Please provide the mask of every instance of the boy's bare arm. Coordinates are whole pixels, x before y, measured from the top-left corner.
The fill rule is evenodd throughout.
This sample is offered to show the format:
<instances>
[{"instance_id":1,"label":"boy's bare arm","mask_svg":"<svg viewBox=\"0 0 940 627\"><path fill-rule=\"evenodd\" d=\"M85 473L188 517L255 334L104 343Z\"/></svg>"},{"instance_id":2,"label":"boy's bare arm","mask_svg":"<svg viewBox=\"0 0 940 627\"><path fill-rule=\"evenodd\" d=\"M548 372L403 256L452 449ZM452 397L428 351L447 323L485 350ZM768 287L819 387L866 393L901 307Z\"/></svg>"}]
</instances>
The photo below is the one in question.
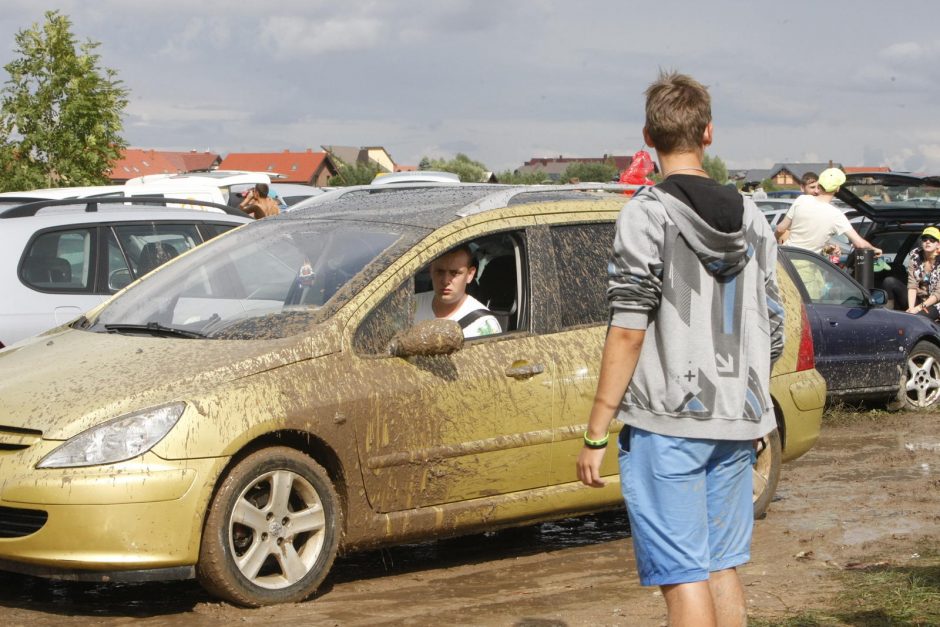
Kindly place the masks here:
<instances>
[{"instance_id":1,"label":"boy's bare arm","mask_svg":"<svg viewBox=\"0 0 940 627\"><path fill-rule=\"evenodd\" d=\"M619 408L636 367L645 335L645 330L629 329L611 326L609 330L604 347L597 390L589 419L587 433L589 438L595 440L603 439L608 432L610 424ZM601 479L600 468L606 449L594 449L583 447L577 463L578 478L586 485L593 487L602 487L607 484Z\"/></svg>"}]
</instances>

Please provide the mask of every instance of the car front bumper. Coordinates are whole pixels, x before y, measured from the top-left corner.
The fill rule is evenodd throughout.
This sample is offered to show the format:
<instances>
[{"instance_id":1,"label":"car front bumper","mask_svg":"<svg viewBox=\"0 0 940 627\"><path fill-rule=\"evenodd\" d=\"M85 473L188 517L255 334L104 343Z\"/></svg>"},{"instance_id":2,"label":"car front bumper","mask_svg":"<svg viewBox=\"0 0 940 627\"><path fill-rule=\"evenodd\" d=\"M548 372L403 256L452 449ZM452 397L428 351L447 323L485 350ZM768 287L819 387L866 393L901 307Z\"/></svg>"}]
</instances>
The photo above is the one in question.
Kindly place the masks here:
<instances>
[{"instance_id":1,"label":"car front bumper","mask_svg":"<svg viewBox=\"0 0 940 627\"><path fill-rule=\"evenodd\" d=\"M133 572L170 569L158 578L179 578L197 562L204 513L215 481L228 459L222 458L166 461L151 453L117 464L84 468L36 469L36 462L61 443L44 442L27 450L0 454L0 569L68 579L142 580L151 577Z\"/></svg>"}]
</instances>

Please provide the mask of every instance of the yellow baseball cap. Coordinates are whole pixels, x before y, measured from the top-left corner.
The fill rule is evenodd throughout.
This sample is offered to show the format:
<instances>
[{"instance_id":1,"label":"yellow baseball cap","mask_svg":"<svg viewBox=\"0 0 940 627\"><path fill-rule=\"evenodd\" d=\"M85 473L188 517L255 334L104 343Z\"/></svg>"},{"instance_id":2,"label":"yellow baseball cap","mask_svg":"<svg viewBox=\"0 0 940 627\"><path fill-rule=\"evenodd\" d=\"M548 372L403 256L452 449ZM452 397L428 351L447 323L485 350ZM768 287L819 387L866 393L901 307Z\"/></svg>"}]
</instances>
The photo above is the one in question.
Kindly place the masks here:
<instances>
[{"instance_id":1,"label":"yellow baseball cap","mask_svg":"<svg viewBox=\"0 0 940 627\"><path fill-rule=\"evenodd\" d=\"M929 226L924 229L921 236L929 236L935 239L940 240L940 229L933 226Z\"/></svg>"},{"instance_id":2,"label":"yellow baseball cap","mask_svg":"<svg viewBox=\"0 0 940 627\"><path fill-rule=\"evenodd\" d=\"M820 173L818 180L819 186L825 191L830 193L835 191L845 183L846 177L843 171L838 168L828 168Z\"/></svg>"}]
</instances>

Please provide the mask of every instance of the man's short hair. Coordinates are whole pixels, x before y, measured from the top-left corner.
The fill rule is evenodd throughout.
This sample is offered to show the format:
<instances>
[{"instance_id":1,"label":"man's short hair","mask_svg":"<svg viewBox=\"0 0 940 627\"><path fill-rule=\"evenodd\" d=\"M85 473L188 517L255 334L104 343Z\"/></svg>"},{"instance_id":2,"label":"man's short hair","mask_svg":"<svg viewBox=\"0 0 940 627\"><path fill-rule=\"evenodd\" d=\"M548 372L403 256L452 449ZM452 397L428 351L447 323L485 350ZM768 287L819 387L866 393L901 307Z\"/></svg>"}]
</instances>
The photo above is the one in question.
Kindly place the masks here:
<instances>
[{"instance_id":1,"label":"man's short hair","mask_svg":"<svg viewBox=\"0 0 940 627\"><path fill-rule=\"evenodd\" d=\"M478 261L469 244L465 243L457 246L439 255L436 259L459 252L465 252L468 257L468 267L477 268L478 266Z\"/></svg>"},{"instance_id":2,"label":"man's short hair","mask_svg":"<svg viewBox=\"0 0 940 627\"><path fill-rule=\"evenodd\" d=\"M675 72L661 72L658 79L646 89L646 130L656 149L666 153L693 151L702 147L703 136L707 125L712 121L710 98L707 88L689 76Z\"/></svg>"},{"instance_id":3,"label":"man's short hair","mask_svg":"<svg viewBox=\"0 0 940 627\"><path fill-rule=\"evenodd\" d=\"M805 186L818 180L818 175L814 172L808 171L803 174L800 180L801 181L801 185Z\"/></svg>"}]
</instances>

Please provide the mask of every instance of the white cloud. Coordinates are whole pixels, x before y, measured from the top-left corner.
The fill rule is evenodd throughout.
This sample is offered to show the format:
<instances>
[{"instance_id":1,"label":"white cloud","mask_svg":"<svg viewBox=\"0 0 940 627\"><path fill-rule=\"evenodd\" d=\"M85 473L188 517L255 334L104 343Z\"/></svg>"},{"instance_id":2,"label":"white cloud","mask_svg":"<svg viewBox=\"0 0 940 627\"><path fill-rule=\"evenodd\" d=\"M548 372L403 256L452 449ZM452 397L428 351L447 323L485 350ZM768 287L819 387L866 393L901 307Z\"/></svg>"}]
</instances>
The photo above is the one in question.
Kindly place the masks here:
<instances>
[{"instance_id":1,"label":"white cloud","mask_svg":"<svg viewBox=\"0 0 940 627\"><path fill-rule=\"evenodd\" d=\"M266 19L261 30L261 40L279 59L298 55L305 56L333 52L370 49L387 42L387 33L382 21L373 17L328 18L324 20L297 16L274 16Z\"/></svg>"}]
</instances>

